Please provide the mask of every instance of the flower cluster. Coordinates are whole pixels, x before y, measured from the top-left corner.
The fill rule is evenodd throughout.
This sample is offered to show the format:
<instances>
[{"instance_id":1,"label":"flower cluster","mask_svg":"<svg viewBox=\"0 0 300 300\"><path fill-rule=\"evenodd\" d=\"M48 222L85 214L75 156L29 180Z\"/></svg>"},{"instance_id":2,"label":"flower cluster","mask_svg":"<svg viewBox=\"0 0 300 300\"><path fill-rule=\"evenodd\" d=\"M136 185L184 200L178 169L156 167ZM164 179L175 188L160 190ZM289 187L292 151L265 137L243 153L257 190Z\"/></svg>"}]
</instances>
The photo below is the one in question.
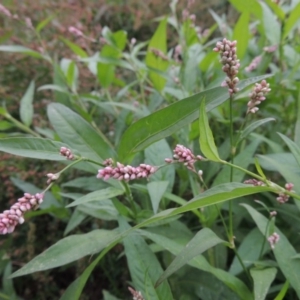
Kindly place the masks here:
<instances>
[{"instance_id":1,"label":"flower cluster","mask_svg":"<svg viewBox=\"0 0 300 300\"><path fill-rule=\"evenodd\" d=\"M30 210L34 210L42 203L43 199L43 194L38 194L32 195L28 193L25 193L23 197L18 199L16 203L11 206L9 210L5 210L4 212L0 214L0 234L4 234L11 233L13 232L17 224L22 224L24 221L24 214L25 212Z\"/></svg>"},{"instance_id":2,"label":"flower cluster","mask_svg":"<svg viewBox=\"0 0 300 300\"><path fill-rule=\"evenodd\" d=\"M47 184L49 184L54 181L55 181L59 178L59 174L48 173L47 176L48 177Z\"/></svg>"},{"instance_id":3,"label":"flower cluster","mask_svg":"<svg viewBox=\"0 0 300 300\"><path fill-rule=\"evenodd\" d=\"M264 96L272 90L269 88L269 84L264 80L262 80L261 83L256 83L254 88L250 94L250 96L249 94L250 100L247 105L248 107L247 114L250 113L255 113L260 109L256 106L258 105L267 98Z\"/></svg>"},{"instance_id":4,"label":"flower cluster","mask_svg":"<svg viewBox=\"0 0 300 300\"><path fill-rule=\"evenodd\" d=\"M150 48L150 51L156 56L161 58L162 60L167 61L169 60L168 56L165 55L161 50L154 48Z\"/></svg>"},{"instance_id":5,"label":"flower cluster","mask_svg":"<svg viewBox=\"0 0 300 300\"><path fill-rule=\"evenodd\" d=\"M227 76L222 84L222 86L227 86L230 95L237 93L239 89L236 86L239 81L238 77L235 76L238 74L238 70L240 66L240 61L237 59L236 48L237 41L230 41L225 38L221 42L217 42L216 47L212 50L220 53L220 57L221 57L220 61L223 65L222 69L226 74Z\"/></svg>"},{"instance_id":6,"label":"flower cluster","mask_svg":"<svg viewBox=\"0 0 300 300\"><path fill-rule=\"evenodd\" d=\"M278 47L277 45L273 45L265 47L264 46L263 50L268 53L271 53L276 51Z\"/></svg>"},{"instance_id":7,"label":"flower cluster","mask_svg":"<svg viewBox=\"0 0 300 300\"><path fill-rule=\"evenodd\" d=\"M262 60L262 56L260 55L256 57L255 57L247 67L245 68L246 72L251 72L256 69L257 69L257 68L261 61Z\"/></svg>"},{"instance_id":8,"label":"flower cluster","mask_svg":"<svg viewBox=\"0 0 300 300\"><path fill-rule=\"evenodd\" d=\"M277 214L277 212L275 211L271 211L270 213L270 217L275 217Z\"/></svg>"},{"instance_id":9,"label":"flower cluster","mask_svg":"<svg viewBox=\"0 0 300 300\"><path fill-rule=\"evenodd\" d=\"M133 297L133 300L144 300L144 299L140 291L137 291L130 287L128 287L128 289L131 293Z\"/></svg>"},{"instance_id":10,"label":"flower cluster","mask_svg":"<svg viewBox=\"0 0 300 300\"><path fill-rule=\"evenodd\" d=\"M281 204L283 204L287 202L289 198L289 195L286 194L282 192L278 194L280 195L275 199ZM286 183L285 186L286 190L290 191L291 192L293 187L295 186L291 183Z\"/></svg>"},{"instance_id":11,"label":"flower cluster","mask_svg":"<svg viewBox=\"0 0 300 300\"><path fill-rule=\"evenodd\" d=\"M65 147L61 147L60 149L60 153L61 155L66 157L69 160L73 160L75 157L71 151L71 150Z\"/></svg>"},{"instance_id":12,"label":"flower cluster","mask_svg":"<svg viewBox=\"0 0 300 300\"><path fill-rule=\"evenodd\" d=\"M101 178L105 180L112 178L119 180L123 180L128 181L140 178L147 178L157 170L157 168L153 166L145 164L140 164L139 166L135 167L128 165L124 166L124 165L118 162L117 161L117 166L115 167L107 160L105 160L107 166L103 169L100 169L98 172L97 178Z\"/></svg>"},{"instance_id":13,"label":"flower cluster","mask_svg":"<svg viewBox=\"0 0 300 300\"><path fill-rule=\"evenodd\" d=\"M275 244L278 243L278 242L280 239L279 233L278 235L275 231L271 236L268 237L268 241L270 245L270 246L273 250L275 248Z\"/></svg>"},{"instance_id":14,"label":"flower cluster","mask_svg":"<svg viewBox=\"0 0 300 300\"><path fill-rule=\"evenodd\" d=\"M182 145L178 144L173 151L174 153L173 158L175 159L173 160L167 157L165 160L166 163L170 163L177 162L184 163L185 167L186 165L188 169L195 171L194 164L196 161L204 159L203 158L203 157L199 155L195 156L191 150L187 148Z\"/></svg>"},{"instance_id":15,"label":"flower cluster","mask_svg":"<svg viewBox=\"0 0 300 300\"><path fill-rule=\"evenodd\" d=\"M73 34L77 37L81 37L83 36L83 32L76 28L77 27L72 26L71 25L68 29L69 32Z\"/></svg>"},{"instance_id":16,"label":"flower cluster","mask_svg":"<svg viewBox=\"0 0 300 300\"><path fill-rule=\"evenodd\" d=\"M0 13L2 13L8 17L12 17L12 14L11 13L7 8L0 4Z\"/></svg>"},{"instance_id":17,"label":"flower cluster","mask_svg":"<svg viewBox=\"0 0 300 300\"><path fill-rule=\"evenodd\" d=\"M247 179L249 180L245 180L244 183L247 184L251 184L255 186L261 186L265 185L263 182L255 179Z\"/></svg>"}]
</instances>

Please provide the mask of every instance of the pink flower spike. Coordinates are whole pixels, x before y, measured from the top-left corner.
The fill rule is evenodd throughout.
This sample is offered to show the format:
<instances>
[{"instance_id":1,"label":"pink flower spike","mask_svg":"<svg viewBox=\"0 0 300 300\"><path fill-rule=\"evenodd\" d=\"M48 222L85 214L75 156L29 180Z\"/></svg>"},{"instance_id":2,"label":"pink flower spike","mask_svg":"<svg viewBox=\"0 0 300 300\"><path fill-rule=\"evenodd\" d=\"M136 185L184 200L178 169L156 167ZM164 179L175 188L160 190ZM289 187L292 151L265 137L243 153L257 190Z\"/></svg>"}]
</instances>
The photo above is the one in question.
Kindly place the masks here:
<instances>
[{"instance_id":1,"label":"pink flower spike","mask_svg":"<svg viewBox=\"0 0 300 300\"><path fill-rule=\"evenodd\" d=\"M5 14L3 15L7 15L6 16L11 18L12 16L12 15L8 9L2 5L0 3L0 13Z\"/></svg>"},{"instance_id":2,"label":"pink flower spike","mask_svg":"<svg viewBox=\"0 0 300 300\"><path fill-rule=\"evenodd\" d=\"M13 232L16 226L16 225L24 223L24 212L37 209L39 204L42 202L43 198L43 194L40 194L32 195L28 193L25 193L23 197L18 199L16 203L11 206L10 210L6 210L1 214L0 215L0 234L4 234L11 233Z\"/></svg>"}]
</instances>

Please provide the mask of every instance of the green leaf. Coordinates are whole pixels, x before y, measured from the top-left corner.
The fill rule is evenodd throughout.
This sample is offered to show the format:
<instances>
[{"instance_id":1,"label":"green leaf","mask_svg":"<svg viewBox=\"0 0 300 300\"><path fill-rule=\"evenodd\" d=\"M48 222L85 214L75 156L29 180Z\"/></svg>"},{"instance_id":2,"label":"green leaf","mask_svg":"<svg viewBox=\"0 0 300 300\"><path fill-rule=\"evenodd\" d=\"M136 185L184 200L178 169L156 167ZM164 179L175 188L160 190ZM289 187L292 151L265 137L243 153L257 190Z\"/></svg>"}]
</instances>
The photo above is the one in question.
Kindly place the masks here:
<instances>
[{"instance_id":1,"label":"green leaf","mask_svg":"<svg viewBox=\"0 0 300 300\"><path fill-rule=\"evenodd\" d=\"M265 0L265 1L267 4L273 11L280 20L283 21L285 20L285 11L282 9L281 5L279 5L271 0Z\"/></svg>"},{"instance_id":2,"label":"green leaf","mask_svg":"<svg viewBox=\"0 0 300 300\"><path fill-rule=\"evenodd\" d=\"M275 278L277 272L277 268L267 268L265 269L251 269L250 272L254 282L254 292L255 300L262 300L266 299L267 294L271 284Z\"/></svg>"},{"instance_id":3,"label":"green leaf","mask_svg":"<svg viewBox=\"0 0 300 300\"><path fill-rule=\"evenodd\" d=\"M135 289L141 292L145 299L157 300L162 299L175 299L172 295L171 290L167 281L160 286L155 290L154 284L163 272L163 270L158 260L155 255L150 249L148 245L143 238L143 237L136 233L134 234L130 234L125 237L123 241L128 265L133 283ZM123 231L130 228L128 224L122 219L119 221L121 230Z\"/></svg>"},{"instance_id":4,"label":"green leaf","mask_svg":"<svg viewBox=\"0 0 300 300\"><path fill-rule=\"evenodd\" d=\"M41 53L34 51L29 48L23 46L15 45L0 45L0 51L4 52L17 53L21 53L37 58L45 58Z\"/></svg>"},{"instance_id":5,"label":"green leaf","mask_svg":"<svg viewBox=\"0 0 300 300\"><path fill-rule=\"evenodd\" d=\"M0 151L24 157L32 158L36 159L55 160L65 160L65 157L60 155L60 147L65 146L65 144L46 139L38 138L16 137L11 138L6 138L0 139Z\"/></svg>"},{"instance_id":6,"label":"green leaf","mask_svg":"<svg viewBox=\"0 0 300 300\"><path fill-rule=\"evenodd\" d=\"M168 143L165 139L163 139L159 141L154 143L145 149L144 154L145 152L145 163L151 165L158 166L162 164L163 161L164 163L165 158L172 157L173 153ZM171 191L173 187L175 179L175 166L172 164L168 166L169 167L158 169L154 174L153 173L149 179L151 181L168 181L169 183L167 188L169 192L170 191Z\"/></svg>"},{"instance_id":7,"label":"green leaf","mask_svg":"<svg viewBox=\"0 0 300 300\"><path fill-rule=\"evenodd\" d=\"M72 235L62 239L58 242L36 257L16 272L12 274L11 278L13 278L29 274L36 272L50 269L64 265L77 260L87 255L91 255L100 251L115 240L118 236L117 232L113 231L100 229L101 230L94 230L89 233L85 234L77 235Z\"/></svg>"},{"instance_id":8,"label":"green leaf","mask_svg":"<svg viewBox=\"0 0 300 300\"><path fill-rule=\"evenodd\" d=\"M217 87L202 92L181 100L155 112L150 115L139 120L129 127L123 135L119 147L119 155L121 162L135 153L144 149L151 144L170 135L196 120L199 116L199 107L204 97L205 98L206 104L206 110L209 111L223 103L228 99L228 91L221 87ZM248 86L265 78L273 76L269 74L244 80L241 81L238 86L241 90Z\"/></svg>"},{"instance_id":9,"label":"green leaf","mask_svg":"<svg viewBox=\"0 0 300 300\"><path fill-rule=\"evenodd\" d=\"M164 18L160 23L156 31L150 41L146 57L146 65L151 68L164 72L166 70L169 64L168 61L163 60L162 58L154 54L151 50L154 49L161 51L164 54L166 54L167 48L167 39L166 35L167 23L167 18ZM154 86L156 90L161 91L164 87L167 80L155 72L151 71L149 73L149 77Z\"/></svg>"},{"instance_id":10,"label":"green leaf","mask_svg":"<svg viewBox=\"0 0 300 300\"><path fill-rule=\"evenodd\" d=\"M57 103L53 103L48 106L47 113L48 117L52 125L59 136L64 142L66 142L71 150L75 149L83 156L93 160L102 162L105 159L114 157L114 153L112 148L109 144L104 136L102 136L92 128L90 124L83 119L77 114L65 106L61 104Z\"/></svg>"},{"instance_id":11,"label":"green leaf","mask_svg":"<svg viewBox=\"0 0 300 300\"><path fill-rule=\"evenodd\" d=\"M220 243L227 243L222 240L212 231L208 228L204 228L198 232L186 246L175 258L162 275L157 282L156 285L157 286L167 278L179 269L186 264L192 259L198 255Z\"/></svg>"},{"instance_id":12,"label":"green leaf","mask_svg":"<svg viewBox=\"0 0 300 300\"><path fill-rule=\"evenodd\" d=\"M296 251L282 232L276 227L275 230L280 236L280 240L276 244L273 252L275 256L277 262L282 272L291 285L295 290L299 299L300 295L300 284L299 286L300 278L300 261L293 259L293 256L296 255ZM265 235L266 231L266 227L268 226L268 219L254 209L250 205L242 204L247 210L263 235Z\"/></svg>"},{"instance_id":13,"label":"green leaf","mask_svg":"<svg viewBox=\"0 0 300 300\"><path fill-rule=\"evenodd\" d=\"M258 18L260 18L262 14L262 10L259 4L256 0L249 0L245 1L235 0L230 0L230 2L239 12L244 13L242 12L252 13Z\"/></svg>"},{"instance_id":14,"label":"green leaf","mask_svg":"<svg viewBox=\"0 0 300 300\"><path fill-rule=\"evenodd\" d=\"M113 187L108 187L108 188L95 191L88 194L82 197L81 197L70 204L66 207L73 207L81 204L85 204L89 202L92 202L106 200L116 196L121 195L125 192L124 191Z\"/></svg>"},{"instance_id":15,"label":"green leaf","mask_svg":"<svg viewBox=\"0 0 300 300\"><path fill-rule=\"evenodd\" d=\"M231 274L220 269L214 267L210 265L202 255L199 255L188 262L189 265L198 269L211 273L225 284L238 295L239 295L241 299L246 300L253 300L253 297L247 287L242 281ZM172 239L162 235L143 230L141 230L142 234L174 255L178 255L185 247L185 241L179 240L175 238Z\"/></svg>"},{"instance_id":16,"label":"green leaf","mask_svg":"<svg viewBox=\"0 0 300 300\"><path fill-rule=\"evenodd\" d=\"M296 160L300 168L300 147L294 142L286 136L280 133L277 134L283 139L283 140L289 148Z\"/></svg>"},{"instance_id":17,"label":"green leaf","mask_svg":"<svg viewBox=\"0 0 300 300\"><path fill-rule=\"evenodd\" d=\"M44 85L38 88L37 91L48 90L52 90L67 94L69 94L69 91L65 88L61 86L53 84L46 84L48 85Z\"/></svg>"},{"instance_id":18,"label":"green leaf","mask_svg":"<svg viewBox=\"0 0 300 300\"><path fill-rule=\"evenodd\" d=\"M256 261L259 259L261 248L261 247L257 245L262 245L264 240L264 237L257 228L255 228L249 232L243 239L238 249L238 253L244 264L246 268L250 266ZM230 274L237 275L243 272L243 268L237 256L235 256L229 270ZM265 244L263 252L263 254L267 252L267 245Z\"/></svg>"},{"instance_id":19,"label":"green leaf","mask_svg":"<svg viewBox=\"0 0 300 300\"><path fill-rule=\"evenodd\" d=\"M244 139L257 128L266 123L271 121L275 121L277 119L271 118L264 118L266 119L262 119L253 122L242 131L240 136L238 140L238 143L242 141Z\"/></svg>"},{"instance_id":20,"label":"green leaf","mask_svg":"<svg viewBox=\"0 0 300 300\"><path fill-rule=\"evenodd\" d=\"M244 57L245 54L248 47L249 38L250 38L249 28L250 12L248 11L244 11L239 18L234 28L232 40L237 40L237 56L241 58Z\"/></svg>"},{"instance_id":21,"label":"green leaf","mask_svg":"<svg viewBox=\"0 0 300 300\"><path fill-rule=\"evenodd\" d=\"M298 4L292 11L286 21L284 26L283 33L283 39L286 38L293 29L300 17L300 3L298 3Z\"/></svg>"},{"instance_id":22,"label":"green leaf","mask_svg":"<svg viewBox=\"0 0 300 300\"><path fill-rule=\"evenodd\" d=\"M200 148L205 157L213 161L217 161L217 162L221 160L219 156L217 148L215 144L213 135L211 130L209 126L207 115L205 109L206 108L205 104L205 100L204 99L201 103L200 108L199 123L199 127L200 139L199 137Z\"/></svg>"},{"instance_id":23,"label":"green leaf","mask_svg":"<svg viewBox=\"0 0 300 300\"><path fill-rule=\"evenodd\" d=\"M87 58L88 56L88 54L80 47L74 43L70 41L69 40L62 37L60 37L60 41L61 39L73 52L81 58Z\"/></svg>"},{"instance_id":24,"label":"green leaf","mask_svg":"<svg viewBox=\"0 0 300 300\"><path fill-rule=\"evenodd\" d=\"M147 188L149 193L153 209L153 212L156 214L158 210L159 206L159 204L163 196L167 189L169 182L167 181L154 181L147 184Z\"/></svg>"},{"instance_id":25,"label":"green leaf","mask_svg":"<svg viewBox=\"0 0 300 300\"><path fill-rule=\"evenodd\" d=\"M148 225L174 216L185 212L190 211L211 205L224 202L233 199L239 198L247 195L251 195L257 193L268 192L266 191L276 192L277 190L273 188L266 186L250 186L247 184L232 182L234 183L227 183L216 186L198 195L189 201L185 204L178 208L168 209L161 212L142 222L135 227L140 228Z\"/></svg>"},{"instance_id":26,"label":"green leaf","mask_svg":"<svg viewBox=\"0 0 300 300\"><path fill-rule=\"evenodd\" d=\"M267 5L263 2L258 2L261 6L263 11L262 24L263 22L265 36L269 41L272 45L278 45L280 42L281 30L280 25L276 17Z\"/></svg>"},{"instance_id":27,"label":"green leaf","mask_svg":"<svg viewBox=\"0 0 300 300\"><path fill-rule=\"evenodd\" d=\"M98 256L84 271L75 281L73 281L71 285L69 285L60 299L61 300L68 300L70 299L75 300L79 299L85 285L88 279L92 272L99 262L105 255L106 253L114 247L116 243L112 243L103 251Z\"/></svg>"},{"instance_id":28,"label":"green leaf","mask_svg":"<svg viewBox=\"0 0 300 300\"><path fill-rule=\"evenodd\" d=\"M76 208L72 214L68 222L67 227L66 227L64 232L64 236L66 235L74 229L79 225L86 219L87 215L84 213L78 210L78 208Z\"/></svg>"},{"instance_id":29,"label":"green leaf","mask_svg":"<svg viewBox=\"0 0 300 300\"><path fill-rule=\"evenodd\" d=\"M121 56L121 52L124 48L126 44L126 41L127 35L125 31L120 30L120 31L113 33L109 32L108 37L108 38L112 45L108 44L104 45L101 51L100 56L106 58L112 59L116 59L120 57ZM97 75L99 82L104 88L108 88L113 81L114 77L115 70L115 66L112 63L109 62L105 63L98 63L97 66ZM103 33L105 30L104 28Z\"/></svg>"},{"instance_id":30,"label":"green leaf","mask_svg":"<svg viewBox=\"0 0 300 300\"><path fill-rule=\"evenodd\" d=\"M28 127L30 126L32 122L33 112L33 106L32 104L34 96L35 85L34 81L31 81L25 93L20 101L20 117L23 123Z\"/></svg>"},{"instance_id":31,"label":"green leaf","mask_svg":"<svg viewBox=\"0 0 300 300\"><path fill-rule=\"evenodd\" d=\"M44 27L48 25L48 23L54 19L55 15L50 15L50 16L38 23L35 29L37 33L41 33L40 32Z\"/></svg>"}]
</instances>

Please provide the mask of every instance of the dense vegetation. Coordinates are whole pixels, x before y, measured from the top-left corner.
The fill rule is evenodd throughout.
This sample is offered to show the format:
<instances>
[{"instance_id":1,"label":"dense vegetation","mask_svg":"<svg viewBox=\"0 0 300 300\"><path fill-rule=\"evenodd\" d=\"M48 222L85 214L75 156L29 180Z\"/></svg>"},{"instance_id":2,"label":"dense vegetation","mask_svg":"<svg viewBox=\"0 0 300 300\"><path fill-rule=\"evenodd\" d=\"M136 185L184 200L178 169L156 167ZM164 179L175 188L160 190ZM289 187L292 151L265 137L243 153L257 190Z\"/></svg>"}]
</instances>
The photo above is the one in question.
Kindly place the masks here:
<instances>
[{"instance_id":1,"label":"dense vegetation","mask_svg":"<svg viewBox=\"0 0 300 300\"><path fill-rule=\"evenodd\" d=\"M221 5L208 7L201 1L172 1L167 5L155 0L146 3L132 0L125 4L117 1L82 1L82 6L71 1L66 4L34 4L15 6L9 1L0 5L1 29L0 131L2 211L0 215L1 251L0 271L2 278L0 299L147 299L179 300L208 299L300 299L300 293L300 186L300 71L300 1L232 0Z\"/></svg>"}]
</instances>

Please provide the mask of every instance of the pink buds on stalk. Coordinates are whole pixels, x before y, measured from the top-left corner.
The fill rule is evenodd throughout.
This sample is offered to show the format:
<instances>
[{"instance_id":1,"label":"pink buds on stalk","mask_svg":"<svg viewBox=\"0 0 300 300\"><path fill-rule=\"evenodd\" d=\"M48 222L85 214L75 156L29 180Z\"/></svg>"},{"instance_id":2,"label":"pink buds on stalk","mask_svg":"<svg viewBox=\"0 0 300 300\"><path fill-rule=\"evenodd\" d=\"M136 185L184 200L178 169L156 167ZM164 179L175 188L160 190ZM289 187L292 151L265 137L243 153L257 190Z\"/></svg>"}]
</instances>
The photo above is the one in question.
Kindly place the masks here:
<instances>
[{"instance_id":1,"label":"pink buds on stalk","mask_svg":"<svg viewBox=\"0 0 300 300\"><path fill-rule=\"evenodd\" d=\"M68 31L78 37L82 37L84 35L82 31L81 31L75 27L74 26L70 26L68 29Z\"/></svg>"},{"instance_id":2,"label":"pink buds on stalk","mask_svg":"<svg viewBox=\"0 0 300 300\"><path fill-rule=\"evenodd\" d=\"M250 113L255 113L260 109L256 106L258 105L263 101L266 99L266 94L267 94L272 90L269 88L269 84L264 80L262 80L261 83L256 83L255 86L249 96L250 98L250 100L247 105L248 107L247 114Z\"/></svg>"},{"instance_id":3,"label":"pink buds on stalk","mask_svg":"<svg viewBox=\"0 0 300 300\"><path fill-rule=\"evenodd\" d=\"M244 183L247 184L251 184L255 186L264 186L265 184L261 181L254 179L247 179L249 180L245 180Z\"/></svg>"},{"instance_id":4,"label":"pink buds on stalk","mask_svg":"<svg viewBox=\"0 0 300 300\"><path fill-rule=\"evenodd\" d=\"M11 13L7 8L0 4L0 13L1 13L7 16L8 17L12 17L12 14Z\"/></svg>"},{"instance_id":5,"label":"pink buds on stalk","mask_svg":"<svg viewBox=\"0 0 300 300\"><path fill-rule=\"evenodd\" d=\"M220 57L221 57L220 61L223 65L222 69L226 74L227 76L222 84L223 87L227 86L228 88L229 94L232 95L238 92L239 90L236 86L239 81L238 77L235 76L238 74L238 70L240 66L240 62L237 58L236 50L236 46L237 42L235 41L230 41L225 38L221 42L217 42L216 47L212 50L220 53Z\"/></svg>"},{"instance_id":6,"label":"pink buds on stalk","mask_svg":"<svg viewBox=\"0 0 300 300\"><path fill-rule=\"evenodd\" d=\"M157 168L153 166L145 164L140 164L139 166L135 167L129 165L125 166L117 161L117 166L115 167L111 165L107 165L104 169L100 169L98 172L97 178L100 178L106 180L113 178L114 179L128 181L141 178L147 178L157 170Z\"/></svg>"},{"instance_id":7,"label":"pink buds on stalk","mask_svg":"<svg viewBox=\"0 0 300 300\"><path fill-rule=\"evenodd\" d=\"M24 213L27 211L34 210L38 208L39 204L41 204L43 200L43 194L38 194L32 195L28 193L25 193L23 197L18 199L18 202L17 202L11 206L10 210L5 210L4 212L0 214L0 234L4 234L11 233L13 232L17 224L22 224L24 221Z\"/></svg>"},{"instance_id":8,"label":"pink buds on stalk","mask_svg":"<svg viewBox=\"0 0 300 300\"><path fill-rule=\"evenodd\" d=\"M69 160L73 160L75 158L73 154L70 149L69 149L65 147L61 147L60 149L60 153L61 155L66 157Z\"/></svg>"},{"instance_id":9,"label":"pink buds on stalk","mask_svg":"<svg viewBox=\"0 0 300 300\"><path fill-rule=\"evenodd\" d=\"M257 69L257 68L260 63L262 59L262 58L261 54L260 56L255 57L247 67L245 68L246 72L251 72L256 69Z\"/></svg>"},{"instance_id":10,"label":"pink buds on stalk","mask_svg":"<svg viewBox=\"0 0 300 300\"><path fill-rule=\"evenodd\" d=\"M130 287L128 287L128 289L131 293L133 297L133 300L144 300L144 298L141 293L140 291L137 291Z\"/></svg>"},{"instance_id":11,"label":"pink buds on stalk","mask_svg":"<svg viewBox=\"0 0 300 300\"><path fill-rule=\"evenodd\" d=\"M195 156L191 150L187 148L182 145L178 144L173 151L174 153L173 158L175 159L166 158L165 161L167 163L179 162L184 163L185 166L187 166L187 168L193 171L195 171L194 164L196 161L204 159L199 155Z\"/></svg>"},{"instance_id":12,"label":"pink buds on stalk","mask_svg":"<svg viewBox=\"0 0 300 300\"><path fill-rule=\"evenodd\" d=\"M268 241L270 245L270 246L273 250L275 248L275 244L278 243L278 242L280 239L279 233L278 235L275 231L271 236L268 237Z\"/></svg>"},{"instance_id":13,"label":"pink buds on stalk","mask_svg":"<svg viewBox=\"0 0 300 300\"><path fill-rule=\"evenodd\" d=\"M289 199L289 195L288 195L283 192L281 192L280 194L279 192L279 196L275 199L281 204L282 204L286 203ZM290 192L293 190L291 189L295 186L291 183L286 183L285 186L286 190Z\"/></svg>"}]
</instances>

